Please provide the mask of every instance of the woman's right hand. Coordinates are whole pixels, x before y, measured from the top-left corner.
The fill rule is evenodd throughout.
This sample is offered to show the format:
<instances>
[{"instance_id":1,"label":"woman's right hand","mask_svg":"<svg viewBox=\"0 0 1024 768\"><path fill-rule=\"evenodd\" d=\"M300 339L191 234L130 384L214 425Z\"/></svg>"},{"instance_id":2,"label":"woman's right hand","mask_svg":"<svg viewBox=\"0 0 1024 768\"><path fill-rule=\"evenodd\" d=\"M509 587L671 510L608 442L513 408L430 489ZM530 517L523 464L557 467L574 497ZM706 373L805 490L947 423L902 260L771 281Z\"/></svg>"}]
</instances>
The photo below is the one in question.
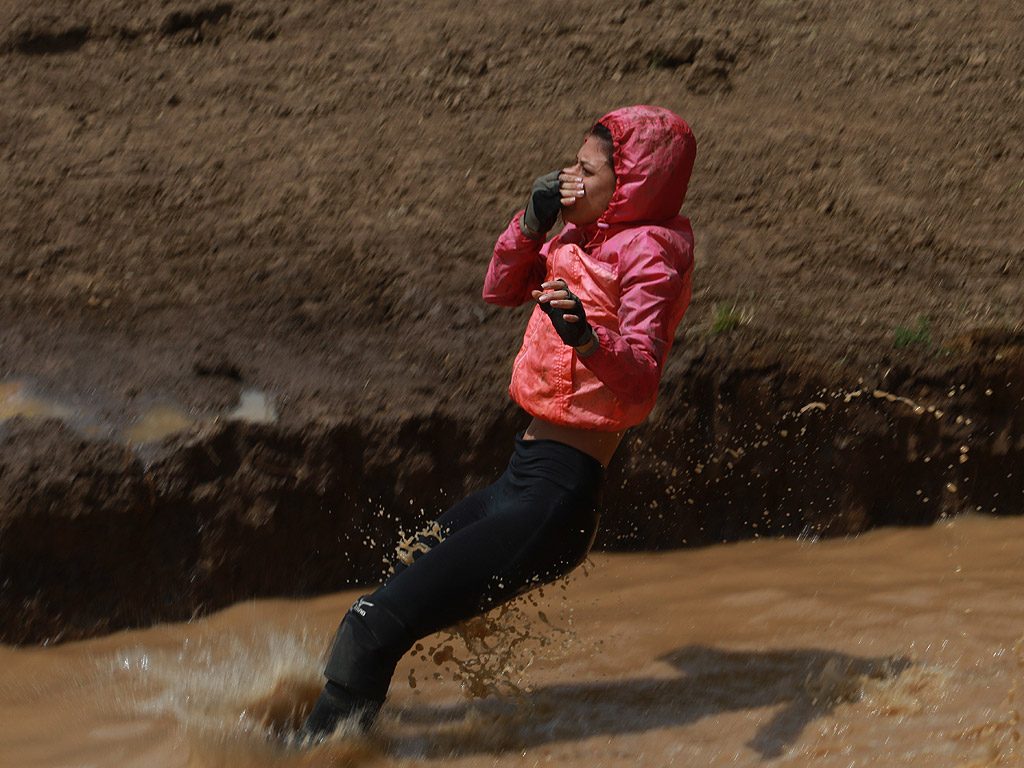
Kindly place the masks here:
<instances>
[{"instance_id":1,"label":"woman's right hand","mask_svg":"<svg viewBox=\"0 0 1024 768\"><path fill-rule=\"evenodd\" d=\"M539 177L534 181L525 211L520 220L521 229L526 236L536 239L543 238L546 232L552 228L557 220L562 204L560 186L560 179L561 171L555 171Z\"/></svg>"},{"instance_id":2,"label":"woman's right hand","mask_svg":"<svg viewBox=\"0 0 1024 768\"><path fill-rule=\"evenodd\" d=\"M564 169L543 175L534 181L525 211L520 221L521 229L526 236L537 239L542 237L554 226L562 207L574 205L578 198L585 194L582 177Z\"/></svg>"},{"instance_id":3,"label":"woman's right hand","mask_svg":"<svg viewBox=\"0 0 1024 768\"><path fill-rule=\"evenodd\" d=\"M582 176L572 170L563 169L558 177L560 184L561 206L566 207L571 206L576 203L578 198L584 196L585 192Z\"/></svg>"}]
</instances>

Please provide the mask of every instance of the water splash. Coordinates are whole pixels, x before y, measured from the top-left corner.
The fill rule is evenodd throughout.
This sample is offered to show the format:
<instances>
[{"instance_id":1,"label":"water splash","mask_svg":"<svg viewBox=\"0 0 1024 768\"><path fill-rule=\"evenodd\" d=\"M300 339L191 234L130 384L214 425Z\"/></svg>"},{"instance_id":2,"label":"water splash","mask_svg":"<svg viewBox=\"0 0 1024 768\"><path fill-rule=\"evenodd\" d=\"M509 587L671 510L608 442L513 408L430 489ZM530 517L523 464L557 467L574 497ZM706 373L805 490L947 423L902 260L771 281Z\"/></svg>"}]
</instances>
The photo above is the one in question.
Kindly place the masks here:
<instances>
[{"instance_id":1,"label":"water splash","mask_svg":"<svg viewBox=\"0 0 1024 768\"><path fill-rule=\"evenodd\" d=\"M398 562L410 566L417 556L425 553L445 539L445 534L440 524L436 521L432 521L416 533L406 535L403 531L399 530L399 541L396 547L395 556ZM390 573L394 573L394 564L390 564Z\"/></svg>"},{"instance_id":2,"label":"water splash","mask_svg":"<svg viewBox=\"0 0 1024 768\"><path fill-rule=\"evenodd\" d=\"M120 707L128 717L166 719L176 724L189 748L189 768L271 768L321 768L364 764L380 751L370 739L356 734L354 723L344 723L323 743L313 746L296 745L295 735L322 689L322 637L301 631L254 633L250 636L229 635L212 638L186 638L177 651L154 651L141 647L120 651L106 667L124 678L126 683L119 698Z\"/></svg>"},{"instance_id":3,"label":"water splash","mask_svg":"<svg viewBox=\"0 0 1024 768\"><path fill-rule=\"evenodd\" d=\"M987 722L964 731L961 738L970 741L976 741L983 745L986 754L965 764L960 768L995 768L1006 765L1021 765L1024 761L1024 753L1022 749L1021 718L1017 702L1018 693L1021 681L1024 677L1024 635L1018 638L1013 647L1016 672L1007 696L1006 707L1007 713L994 721Z\"/></svg>"},{"instance_id":4,"label":"water splash","mask_svg":"<svg viewBox=\"0 0 1024 768\"><path fill-rule=\"evenodd\" d=\"M550 585L524 594L482 615L461 623L439 635L433 643L420 643L413 649L420 661L433 666L435 670L426 673L436 680L449 679L459 684L463 694L470 699L493 697L502 700L521 700L532 690L527 678L528 670L540 660L550 661L566 657L575 650L580 641L572 626L574 613L564 595L574 578L588 576L588 570L583 568ZM556 620L551 620L544 608L546 593L557 589L562 597ZM409 686L415 689L418 684L414 668L409 675Z\"/></svg>"}]
</instances>

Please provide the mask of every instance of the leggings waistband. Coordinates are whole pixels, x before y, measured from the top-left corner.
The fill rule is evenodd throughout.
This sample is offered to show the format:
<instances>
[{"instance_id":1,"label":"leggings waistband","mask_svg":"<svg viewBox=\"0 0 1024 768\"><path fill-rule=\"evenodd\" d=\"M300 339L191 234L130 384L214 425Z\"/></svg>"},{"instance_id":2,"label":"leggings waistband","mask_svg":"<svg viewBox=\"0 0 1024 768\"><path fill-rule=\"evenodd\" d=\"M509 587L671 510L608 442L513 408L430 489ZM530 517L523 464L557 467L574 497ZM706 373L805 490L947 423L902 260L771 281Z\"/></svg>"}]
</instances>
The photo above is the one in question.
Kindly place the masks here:
<instances>
[{"instance_id":1,"label":"leggings waistband","mask_svg":"<svg viewBox=\"0 0 1024 768\"><path fill-rule=\"evenodd\" d=\"M509 463L509 471L518 478L539 477L571 491L592 488L601 484L604 476L604 468L597 459L569 445L549 439L525 439L522 431L516 435L513 454Z\"/></svg>"}]
</instances>

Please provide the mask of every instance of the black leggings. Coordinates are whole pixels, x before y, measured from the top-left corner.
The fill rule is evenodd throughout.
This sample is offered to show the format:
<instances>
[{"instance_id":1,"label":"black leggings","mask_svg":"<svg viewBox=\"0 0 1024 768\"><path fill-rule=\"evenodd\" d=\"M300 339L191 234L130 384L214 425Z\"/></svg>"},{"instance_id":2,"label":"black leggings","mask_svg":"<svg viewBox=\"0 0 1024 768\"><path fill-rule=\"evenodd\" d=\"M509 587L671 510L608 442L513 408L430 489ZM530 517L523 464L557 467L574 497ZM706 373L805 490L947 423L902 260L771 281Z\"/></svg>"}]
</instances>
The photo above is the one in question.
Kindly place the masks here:
<instances>
[{"instance_id":1,"label":"black leggings","mask_svg":"<svg viewBox=\"0 0 1024 768\"><path fill-rule=\"evenodd\" d=\"M599 519L599 499L604 470L597 460L565 444L548 440L525 440L520 433L507 470L495 483L457 503L438 520L439 535L422 534L417 543L424 545L410 564L401 566L378 590L358 600L341 622L324 675L355 694L382 701L398 661L418 639L479 614L534 587L565 575L584 560L593 542Z\"/></svg>"}]
</instances>

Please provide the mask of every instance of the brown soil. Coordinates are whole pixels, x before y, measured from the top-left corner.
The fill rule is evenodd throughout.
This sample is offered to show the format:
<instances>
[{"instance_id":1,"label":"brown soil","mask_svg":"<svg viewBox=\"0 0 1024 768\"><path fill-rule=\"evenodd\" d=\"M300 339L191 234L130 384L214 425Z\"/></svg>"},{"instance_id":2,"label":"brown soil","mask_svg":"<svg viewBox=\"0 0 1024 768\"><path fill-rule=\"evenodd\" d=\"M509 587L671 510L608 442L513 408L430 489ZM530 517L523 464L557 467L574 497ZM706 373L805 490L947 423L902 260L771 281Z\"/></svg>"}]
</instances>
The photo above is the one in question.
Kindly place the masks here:
<instances>
[{"instance_id":1,"label":"brown soil","mask_svg":"<svg viewBox=\"0 0 1024 768\"><path fill-rule=\"evenodd\" d=\"M594 117L626 103L657 103L687 117L700 145L687 205L698 243L694 301L678 333L655 415L631 434L611 469L602 546L667 547L760 535L849 533L877 524L922 523L967 509L1019 514L1024 493L1024 278L1024 71L1023 12L1017 0L861 3L850 0L658 0L501 3L396 0L191 2L187 0L4 0L0 19L0 378L31 381L35 392L92 413L90 425L15 417L0 426L0 640L16 642L75 637L204 611L250 595L312 593L374 578L398 528L413 526L497 473L523 418L504 393L526 314L485 305L478 291L493 242L535 176L571 156ZM174 401L194 414L223 414L247 388L273 394L281 416L276 426L218 420L156 445L126 446L113 436L155 402ZM731 306L743 323L729 332L713 329ZM874 397L878 389L914 402Z\"/></svg>"}]
</instances>

